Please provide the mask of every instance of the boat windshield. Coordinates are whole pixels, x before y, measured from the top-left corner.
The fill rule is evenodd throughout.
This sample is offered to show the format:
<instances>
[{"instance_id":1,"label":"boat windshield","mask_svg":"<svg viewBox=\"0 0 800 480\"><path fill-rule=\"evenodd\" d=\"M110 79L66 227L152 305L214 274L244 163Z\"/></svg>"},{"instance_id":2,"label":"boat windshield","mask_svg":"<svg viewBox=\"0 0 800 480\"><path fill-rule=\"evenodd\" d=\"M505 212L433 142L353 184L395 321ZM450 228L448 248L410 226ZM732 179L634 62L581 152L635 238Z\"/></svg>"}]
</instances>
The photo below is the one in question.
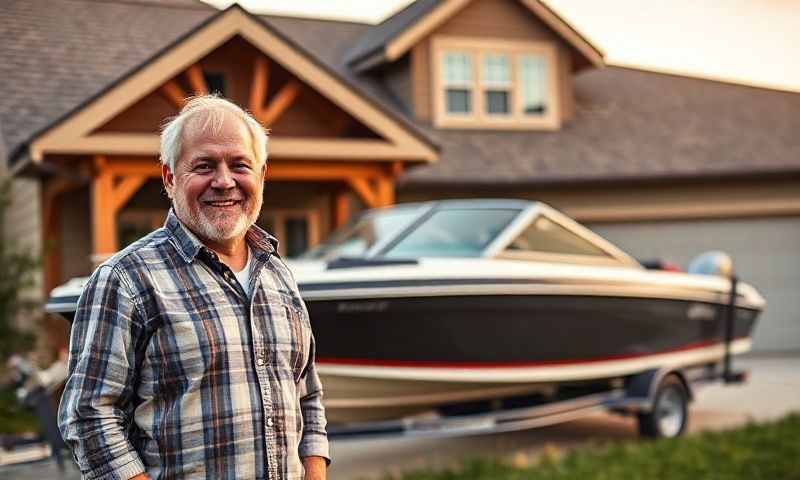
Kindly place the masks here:
<instances>
[{"instance_id":1,"label":"boat windshield","mask_svg":"<svg viewBox=\"0 0 800 480\"><path fill-rule=\"evenodd\" d=\"M331 260L343 257L364 257L373 246L398 234L429 208L421 205L398 207L369 211L353 224L348 225L334 232L327 240L303 254L300 258L314 260Z\"/></svg>"},{"instance_id":2,"label":"boat windshield","mask_svg":"<svg viewBox=\"0 0 800 480\"><path fill-rule=\"evenodd\" d=\"M520 209L504 208L449 208L435 211L413 230L391 246L383 253L383 257L394 258L447 257L479 257L486 248L508 225L521 211Z\"/></svg>"}]
</instances>

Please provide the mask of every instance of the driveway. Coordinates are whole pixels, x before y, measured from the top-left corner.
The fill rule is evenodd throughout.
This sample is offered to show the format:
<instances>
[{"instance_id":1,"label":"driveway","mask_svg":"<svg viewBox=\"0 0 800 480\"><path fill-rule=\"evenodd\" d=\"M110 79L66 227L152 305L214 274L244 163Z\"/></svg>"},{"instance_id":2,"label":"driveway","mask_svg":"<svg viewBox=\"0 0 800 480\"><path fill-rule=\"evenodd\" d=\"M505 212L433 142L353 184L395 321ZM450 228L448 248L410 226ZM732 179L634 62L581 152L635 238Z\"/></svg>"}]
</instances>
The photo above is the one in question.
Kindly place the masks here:
<instances>
[{"instance_id":1,"label":"driveway","mask_svg":"<svg viewBox=\"0 0 800 480\"><path fill-rule=\"evenodd\" d=\"M443 467L453 464L466 457L490 455L502 455L518 461L525 461L545 449L564 449L591 442L637 438L635 419L599 414L561 425L514 433L445 439L403 439L339 440L332 443L333 464L329 472L329 480L339 480L381 478L385 473L429 467ZM736 359L735 367L750 370L750 379L745 385L727 386L713 385L697 392L697 398L691 407L690 432L733 428L751 421L767 421L779 418L794 410L800 412L800 354L777 357L761 356ZM73 470L60 476L54 465L47 462L40 464L0 469L0 480L31 480L52 479L76 480L80 477Z\"/></svg>"}]
</instances>

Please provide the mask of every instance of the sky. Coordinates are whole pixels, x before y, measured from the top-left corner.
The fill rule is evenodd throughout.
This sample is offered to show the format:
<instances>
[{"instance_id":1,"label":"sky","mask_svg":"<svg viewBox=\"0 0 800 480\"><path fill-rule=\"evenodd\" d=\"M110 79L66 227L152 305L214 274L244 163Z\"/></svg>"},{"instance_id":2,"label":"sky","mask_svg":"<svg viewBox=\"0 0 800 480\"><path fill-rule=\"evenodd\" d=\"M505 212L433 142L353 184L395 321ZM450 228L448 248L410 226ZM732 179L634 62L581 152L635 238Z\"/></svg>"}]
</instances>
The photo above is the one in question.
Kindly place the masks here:
<instances>
[{"instance_id":1,"label":"sky","mask_svg":"<svg viewBox=\"0 0 800 480\"><path fill-rule=\"evenodd\" d=\"M689 75L800 92L800 0L545 0L547 4L605 53L607 63ZM251 12L361 21L374 24L408 4L408 0L239 0ZM232 4L231 0L205 0L220 8Z\"/></svg>"}]
</instances>

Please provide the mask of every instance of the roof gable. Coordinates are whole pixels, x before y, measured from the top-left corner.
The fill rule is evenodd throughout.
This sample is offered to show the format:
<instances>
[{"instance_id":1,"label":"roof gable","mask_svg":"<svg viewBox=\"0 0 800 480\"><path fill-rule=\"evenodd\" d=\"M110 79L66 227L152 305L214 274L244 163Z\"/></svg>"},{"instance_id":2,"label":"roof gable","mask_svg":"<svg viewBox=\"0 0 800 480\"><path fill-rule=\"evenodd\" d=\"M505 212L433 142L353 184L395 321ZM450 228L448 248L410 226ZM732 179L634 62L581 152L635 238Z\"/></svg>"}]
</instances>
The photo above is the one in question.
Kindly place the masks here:
<instances>
[{"instance_id":1,"label":"roof gable","mask_svg":"<svg viewBox=\"0 0 800 480\"><path fill-rule=\"evenodd\" d=\"M238 35L332 102L386 140L382 146L384 155L401 155L407 160L430 161L437 159L435 149L432 143L408 130L393 112L387 111L365 97L338 74L316 60L301 47L267 24L237 6L233 6L209 19L91 99L32 138L29 149L30 157L35 161L41 160L46 151L59 151L69 153L69 145L76 139L88 139L97 128L191 66L219 46ZM154 147L152 139L142 140L140 153L151 152ZM278 143L273 140L273 148Z\"/></svg>"},{"instance_id":2,"label":"roof gable","mask_svg":"<svg viewBox=\"0 0 800 480\"><path fill-rule=\"evenodd\" d=\"M417 0L404 9L367 31L360 40L347 54L346 61L354 70L362 72L387 62L391 62L397 60L422 39L470 4L474 0ZM580 34L562 18L538 0L517 0L570 45L591 65L604 66L603 53Z\"/></svg>"}]
</instances>

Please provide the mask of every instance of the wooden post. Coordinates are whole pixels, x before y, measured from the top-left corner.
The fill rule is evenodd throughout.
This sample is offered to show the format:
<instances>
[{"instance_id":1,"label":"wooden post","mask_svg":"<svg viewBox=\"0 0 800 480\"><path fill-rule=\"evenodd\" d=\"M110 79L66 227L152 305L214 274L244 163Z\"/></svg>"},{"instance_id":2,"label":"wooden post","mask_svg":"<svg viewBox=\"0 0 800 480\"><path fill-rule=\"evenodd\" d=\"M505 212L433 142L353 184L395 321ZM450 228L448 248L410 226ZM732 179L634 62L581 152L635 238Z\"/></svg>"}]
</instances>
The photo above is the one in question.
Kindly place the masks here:
<instances>
[{"instance_id":1,"label":"wooden post","mask_svg":"<svg viewBox=\"0 0 800 480\"><path fill-rule=\"evenodd\" d=\"M46 295L61 282L62 237L61 233L62 203L59 197L65 193L81 186L81 183L71 179L59 178L43 181L42 196L43 254L43 285Z\"/></svg>"},{"instance_id":2,"label":"wooden post","mask_svg":"<svg viewBox=\"0 0 800 480\"><path fill-rule=\"evenodd\" d=\"M116 252L118 246L115 217L113 207L113 175L108 166L108 162L105 156L97 155L94 160L95 170L91 186L92 223L93 227L92 236L92 263L99 263L104 258Z\"/></svg>"},{"instance_id":3,"label":"wooden post","mask_svg":"<svg viewBox=\"0 0 800 480\"><path fill-rule=\"evenodd\" d=\"M61 206L61 202L56 202L56 196L52 193L52 181L44 183L42 195L43 245L43 281L44 293L47 295L54 288L58 285L61 279L61 263L62 241L60 228L61 224L60 220L62 215Z\"/></svg>"},{"instance_id":4,"label":"wooden post","mask_svg":"<svg viewBox=\"0 0 800 480\"><path fill-rule=\"evenodd\" d=\"M339 190L334 195L332 206L332 213L331 217L332 221L332 230L337 229L345 225L349 217L349 202L346 190Z\"/></svg>"},{"instance_id":5,"label":"wooden post","mask_svg":"<svg viewBox=\"0 0 800 480\"><path fill-rule=\"evenodd\" d=\"M376 179L376 194L378 206L382 207L389 206L395 203L395 198L394 183L392 178L387 176L383 176Z\"/></svg>"}]
</instances>

